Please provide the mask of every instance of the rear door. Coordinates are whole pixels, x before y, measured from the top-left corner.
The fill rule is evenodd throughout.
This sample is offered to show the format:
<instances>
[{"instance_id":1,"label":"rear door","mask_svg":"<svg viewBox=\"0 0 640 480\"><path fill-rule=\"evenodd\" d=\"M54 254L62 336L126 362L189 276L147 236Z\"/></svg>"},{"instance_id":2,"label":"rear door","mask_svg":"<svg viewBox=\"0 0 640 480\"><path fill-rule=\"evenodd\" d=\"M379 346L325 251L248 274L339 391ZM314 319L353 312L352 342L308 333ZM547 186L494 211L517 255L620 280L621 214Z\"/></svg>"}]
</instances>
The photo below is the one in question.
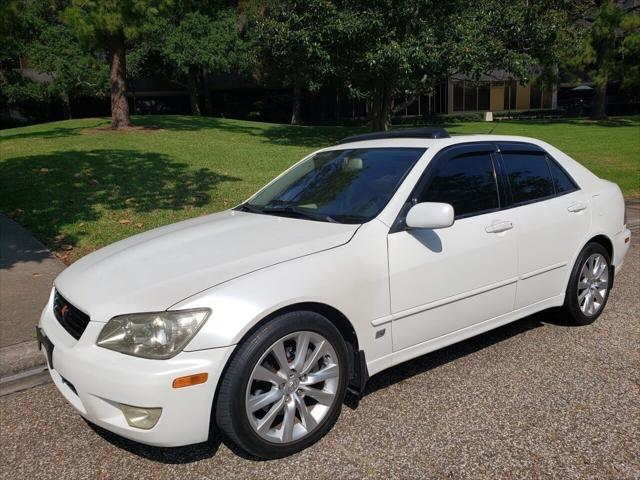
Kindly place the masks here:
<instances>
[{"instance_id":1,"label":"rear door","mask_svg":"<svg viewBox=\"0 0 640 480\"><path fill-rule=\"evenodd\" d=\"M589 228L590 216L587 197L563 168L542 148L532 144L513 142L498 143L506 183L509 191L511 208L506 211L517 227L519 280L515 305L516 310L565 293L567 277L573 265L573 259L581 247Z\"/></svg>"},{"instance_id":2,"label":"rear door","mask_svg":"<svg viewBox=\"0 0 640 480\"><path fill-rule=\"evenodd\" d=\"M393 334L393 350L398 351L510 312L513 307L517 278L516 236L509 213L499 210L504 202L499 192L496 170L496 147L488 142L452 147L442 152L431 162L388 237L391 302L394 317ZM405 229L402 219L412 204L422 202L445 202L454 206L455 222L451 227L442 229Z\"/></svg>"}]
</instances>

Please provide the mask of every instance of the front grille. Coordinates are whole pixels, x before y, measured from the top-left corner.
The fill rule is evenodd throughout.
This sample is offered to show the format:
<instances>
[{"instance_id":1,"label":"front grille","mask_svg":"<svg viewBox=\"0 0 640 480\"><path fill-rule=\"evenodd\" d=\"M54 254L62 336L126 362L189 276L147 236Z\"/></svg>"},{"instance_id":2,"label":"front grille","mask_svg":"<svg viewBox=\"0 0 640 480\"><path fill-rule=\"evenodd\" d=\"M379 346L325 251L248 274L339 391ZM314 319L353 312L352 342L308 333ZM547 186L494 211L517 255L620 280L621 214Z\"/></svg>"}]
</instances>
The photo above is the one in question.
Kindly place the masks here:
<instances>
[{"instance_id":1,"label":"front grille","mask_svg":"<svg viewBox=\"0 0 640 480\"><path fill-rule=\"evenodd\" d=\"M75 307L60 295L56 289L54 296L54 301L53 308L55 317L64 329L77 340L81 337L87 326L90 320L89 316Z\"/></svg>"}]
</instances>

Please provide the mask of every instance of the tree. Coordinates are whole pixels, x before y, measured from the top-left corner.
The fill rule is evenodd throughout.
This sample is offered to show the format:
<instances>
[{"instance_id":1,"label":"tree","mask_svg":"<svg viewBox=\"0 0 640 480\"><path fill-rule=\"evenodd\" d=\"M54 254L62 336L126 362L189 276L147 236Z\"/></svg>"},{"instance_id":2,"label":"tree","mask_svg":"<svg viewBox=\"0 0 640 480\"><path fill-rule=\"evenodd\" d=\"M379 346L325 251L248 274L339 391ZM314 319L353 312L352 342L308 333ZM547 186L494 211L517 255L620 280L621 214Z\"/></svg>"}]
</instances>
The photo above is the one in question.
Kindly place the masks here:
<instances>
[{"instance_id":1,"label":"tree","mask_svg":"<svg viewBox=\"0 0 640 480\"><path fill-rule=\"evenodd\" d=\"M145 22L168 7L170 0L71 0L70 5L64 10L64 17L74 28L81 39L91 48L102 49L106 51L109 59L110 69L109 77L111 93L111 128L122 128L130 125L128 102L126 96L126 53L127 43L137 38Z\"/></svg>"},{"instance_id":2,"label":"tree","mask_svg":"<svg viewBox=\"0 0 640 480\"><path fill-rule=\"evenodd\" d=\"M44 92L40 85L29 85L33 83L23 77L19 71L20 67L20 59L24 54L32 26L32 17L30 9L20 14L21 6L19 0L8 0L0 3L0 100L3 105L9 105L23 99L43 96ZM36 14L35 18L40 17Z\"/></svg>"},{"instance_id":3,"label":"tree","mask_svg":"<svg viewBox=\"0 0 640 480\"><path fill-rule=\"evenodd\" d=\"M88 51L82 47L68 26L58 23L49 23L31 43L26 47L26 55L32 68L38 72L48 74L52 80L46 85L52 95L60 98L66 109L67 117L71 118L71 108L70 103L72 98L83 95L92 95L101 94L107 90L108 74L104 61L96 56L94 52Z\"/></svg>"},{"instance_id":4,"label":"tree","mask_svg":"<svg viewBox=\"0 0 640 480\"><path fill-rule=\"evenodd\" d=\"M236 49L240 48L237 24L237 18L233 9L226 8L213 11L207 15L201 12L190 12L176 24L172 25L167 22L162 50L165 62L179 74L186 77L192 114L200 116L200 110L198 102L198 82L204 73L228 73L236 62L235 58Z\"/></svg>"},{"instance_id":5,"label":"tree","mask_svg":"<svg viewBox=\"0 0 640 480\"><path fill-rule=\"evenodd\" d=\"M566 23L566 16L562 0L516 0L512 1L492 0L477 2L470 0L451 0L444 2L433 0L341 0L338 12L337 29L332 37L337 44L335 48L338 73L354 96L368 100L371 125L374 130L386 130L393 114L408 104L397 105L394 99L405 96L412 102L439 82L456 73L463 73L475 77L501 69L511 72L515 77L523 80L532 75L535 66L547 74L557 60L559 34Z\"/></svg>"},{"instance_id":6,"label":"tree","mask_svg":"<svg viewBox=\"0 0 640 480\"><path fill-rule=\"evenodd\" d=\"M221 6L211 6L209 2L201 0L178 1L163 15L150 20L143 28L143 34L131 52L135 64L136 76L147 75L161 75L185 87L189 94L191 113L200 116L199 94L199 83L206 87L206 78L210 75L228 73L239 66L246 49L238 28L238 16L234 8ZM206 109L209 114L212 108L210 94L204 87Z\"/></svg>"},{"instance_id":7,"label":"tree","mask_svg":"<svg viewBox=\"0 0 640 480\"><path fill-rule=\"evenodd\" d=\"M332 37L336 30L337 7L336 2L329 0L283 0L268 5L264 15L258 17L256 45L263 73L287 84L292 90L292 104L291 123L296 124L300 122L301 101L303 89L316 90L333 75L334 64L331 50L335 46Z\"/></svg>"},{"instance_id":8,"label":"tree","mask_svg":"<svg viewBox=\"0 0 640 480\"><path fill-rule=\"evenodd\" d=\"M582 26L577 36L578 41L573 43L576 49L568 49L567 65L585 72L595 85L595 96L592 117L596 119L606 118L606 93L608 82L615 80L620 81L624 89L630 90L640 86L640 18L637 7L627 7L624 3L611 0L592 0L578 3L578 25Z\"/></svg>"},{"instance_id":9,"label":"tree","mask_svg":"<svg viewBox=\"0 0 640 480\"><path fill-rule=\"evenodd\" d=\"M45 101L57 98L61 99L69 118L71 114L70 103L71 98L81 95L95 95L105 91L107 77L104 62L95 52L84 49L70 27L61 22L58 13L62 4L59 0L30 0L19 5L20 15L11 15L11 11L17 9L18 1L6 14L2 28L2 46L0 50L1 80L4 100L8 103L17 103L27 100ZM37 81L25 77L19 69L21 62L26 62L30 70L37 73Z\"/></svg>"}]
</instances>

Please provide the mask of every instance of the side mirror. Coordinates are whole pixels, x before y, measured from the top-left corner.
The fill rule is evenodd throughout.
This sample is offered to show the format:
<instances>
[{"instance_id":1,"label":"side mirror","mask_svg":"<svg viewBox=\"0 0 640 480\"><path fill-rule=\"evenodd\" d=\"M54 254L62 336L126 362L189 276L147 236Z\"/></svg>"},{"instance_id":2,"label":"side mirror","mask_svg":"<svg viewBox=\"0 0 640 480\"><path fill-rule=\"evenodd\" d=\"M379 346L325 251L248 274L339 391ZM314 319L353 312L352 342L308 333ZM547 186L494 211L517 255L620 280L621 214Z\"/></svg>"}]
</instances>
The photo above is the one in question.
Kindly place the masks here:
<instances>
[{"instance_id":1,"label":"side mirror","mask_svg":"<svg viewBox=\"0 0 640 480\"><path fill-rule=\"evenodd\" d=\"M450 227L454 222L454 210L452 205L445 203L425 202L414 205L407 214L405 222L408 227L414 229L437 229Z\"/></svg>"}]
</instances>

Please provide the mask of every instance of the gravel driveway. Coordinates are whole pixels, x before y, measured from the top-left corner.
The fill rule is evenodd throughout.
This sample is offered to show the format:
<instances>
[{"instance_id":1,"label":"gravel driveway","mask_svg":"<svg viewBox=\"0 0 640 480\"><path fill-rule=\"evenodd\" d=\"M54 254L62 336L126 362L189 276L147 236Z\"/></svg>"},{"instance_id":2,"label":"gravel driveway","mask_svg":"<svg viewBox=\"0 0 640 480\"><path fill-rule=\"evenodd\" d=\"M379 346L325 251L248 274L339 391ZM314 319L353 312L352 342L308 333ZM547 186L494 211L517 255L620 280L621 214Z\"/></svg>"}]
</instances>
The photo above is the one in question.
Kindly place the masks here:
<instances>
[{"instance_id":1,"label":"gravel driveway","mask_svg":"<svg viewBox=\"0 0 640 480\"><path fill-rule=\"evenodd\" d=\"M89 426L70 408L51 384L0 398L0 478L200 479L237 478L310 478L335 480L345 478L613 478L640 478L640 247L633 245L603 316L591 327L566 326L555 314L546 312L520 321L468 341L428 355L372 377L367 394L356 407L346 405L336 426L319 444L288 459L265 462L247 458L217 438L212 443L177 449L159 449L136 444Z\"/></svg>"}]
</instances>

